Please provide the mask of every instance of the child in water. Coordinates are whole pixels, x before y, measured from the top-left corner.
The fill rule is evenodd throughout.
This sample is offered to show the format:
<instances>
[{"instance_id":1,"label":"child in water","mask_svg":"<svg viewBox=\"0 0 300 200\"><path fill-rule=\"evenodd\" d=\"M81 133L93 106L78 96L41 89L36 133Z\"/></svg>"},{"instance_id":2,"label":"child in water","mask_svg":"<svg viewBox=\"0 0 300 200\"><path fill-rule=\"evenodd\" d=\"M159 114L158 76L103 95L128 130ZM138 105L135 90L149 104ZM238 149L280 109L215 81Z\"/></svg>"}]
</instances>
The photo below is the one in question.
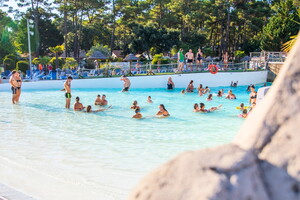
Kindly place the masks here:
<instances>
[{"instance_id":1,"label":"child in water","mask_svg":"<svg viewBox=\"0 0 300 200\"><path fill-rule=\"evenodd\" d=\"M136 114L131 118L140 119L142 118L142 113L141 115L140 110L138 107L136 110L135 108L135 112Z\"/></svg>"},{"instance_id":2,"label":"child in water","mask_svg":"<svg viewBox=\"0 0 300 200\"><path fill-rule=\"evenodd\" d=\"M153 103L152 98L151 100L151 96L148 96L147 103Z\"/></svg>"}]
</instances>

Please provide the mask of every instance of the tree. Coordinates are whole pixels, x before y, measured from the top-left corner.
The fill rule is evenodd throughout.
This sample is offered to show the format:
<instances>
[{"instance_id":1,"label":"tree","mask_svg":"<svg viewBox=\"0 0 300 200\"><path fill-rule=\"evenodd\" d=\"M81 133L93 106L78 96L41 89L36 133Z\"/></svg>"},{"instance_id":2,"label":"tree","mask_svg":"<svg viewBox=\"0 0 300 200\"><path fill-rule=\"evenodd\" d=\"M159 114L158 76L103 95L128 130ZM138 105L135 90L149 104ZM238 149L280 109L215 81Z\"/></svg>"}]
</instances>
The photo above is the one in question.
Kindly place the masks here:
<instances>
[{"instance_id":1,"label":"tree","mask_svg":"<svg viewBox=\"0 0 300 200\"><path fill-rule=\"evenodd\" d=\"M55 54L55 65L57 69L59 66L58 56L61 52L62 54L64 50L64 46L63 45L59 45L54 47L49 47L49 50L53 53Z\"/></svg>"}]
</instances>

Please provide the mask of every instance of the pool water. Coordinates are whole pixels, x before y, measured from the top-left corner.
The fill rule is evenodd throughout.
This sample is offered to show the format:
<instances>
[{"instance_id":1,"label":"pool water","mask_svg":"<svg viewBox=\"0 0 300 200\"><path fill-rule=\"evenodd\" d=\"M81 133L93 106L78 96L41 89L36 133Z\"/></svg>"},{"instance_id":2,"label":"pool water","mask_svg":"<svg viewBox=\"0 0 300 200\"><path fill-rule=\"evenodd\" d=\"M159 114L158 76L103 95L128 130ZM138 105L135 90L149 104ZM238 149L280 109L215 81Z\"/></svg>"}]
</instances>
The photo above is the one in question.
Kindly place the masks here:
<instances>
[{"instance_id":1,"label":"pool water","mask_svg":"<svg viewBox=\"0 0 300 200\"><path fill-rule=\"evenodd\" d=\"M64 108L65 101L64 92L53 90L28 90L22 92L20 105L12 105L10 100L11 96L10 92L0 92L0 137L0 181L13 187L38 199L46 200L54 199L124 199L130 190L145 174L183 151L201 149L231 142L244 120L236 116L242 112L235 108L242 103L249 104L249 94L246 90L246 86L240 86L235 88L222 87L226 93L230 88L237 97L236 101L215 96L219 88L210 88L214 95L212 101L206 101L207 95L200 97L197 93L181 94L179 88L169 92L165 89L134 89L127 93L123 93L116 89L78 89L72 91L72 103L74 103L75 97L79 96L84 106L91 104L94 110L100 107L92 105L97 95L105 94L112 108L104 112L94 113L75 112ZM192 113L194 103L204 102L207 108L214 106L223 105L222 109L211 113ZM135 99L141 108L141 113L145 118L140 120L132 119L134 111L129 109ZM154 117L161 102L165 105L171 116L164 119L159 119ZM153 104L145 103L149 94L152 98ZM27 178L27 183L21 182L22 178Z\"/></svg>"}]
</instances>

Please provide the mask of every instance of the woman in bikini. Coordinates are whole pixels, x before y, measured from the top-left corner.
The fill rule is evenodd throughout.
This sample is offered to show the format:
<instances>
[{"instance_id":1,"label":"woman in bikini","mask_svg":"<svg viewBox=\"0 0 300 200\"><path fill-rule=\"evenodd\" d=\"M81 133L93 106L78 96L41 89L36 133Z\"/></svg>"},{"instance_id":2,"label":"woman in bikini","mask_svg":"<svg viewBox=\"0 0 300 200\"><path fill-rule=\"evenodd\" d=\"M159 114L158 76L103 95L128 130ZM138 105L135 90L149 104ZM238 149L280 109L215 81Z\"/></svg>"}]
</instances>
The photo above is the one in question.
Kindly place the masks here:
<instances>
[{"instance_id":1,"label":"woman in bikini","mask_svg":"<svg viewBox=\"0 0 300 200\"><path fill-rule=\"evenodd\" d=\"M13 104L18 103L21 92L20 93L21 87L22 82L19 74L16 70L13 70L9 82L11 86L12 94L12 102Z\"/></svg>"},{"instance_id":2,"label":"woman in bikini","mask_svg":"<svg viewBox=\"0 0 300 200\"><path fill-rule=\"evenodd\" d=\"M190 93L193 92L194 92L193 80L191 80L186 90L186 92Z\"/></svg>"},{"instance_id":3,"label":"woman in bikini","mask_svg":"<svg viewBox=\"0 0 300 200\"><path fill-rule=\"evenodd\" d=\"M201 83L198 88L198 92L200 96L202 96L204 91L204 89Z\"/></svg>"},{"instance_id":4,"label":"woman in bikini","mask_svg":"<svg viewBox=\"0 0 300 200\"><path fill-rule=\"evenodd\" d=\"M253 87L251 87L251 90L250 97L249 101L251 105L254 103L256 103L257 93Z\"/></svg>"},{"instance_id":5,"label":"woman in bikini","mask_svg":"<svg viewBox=\"0 0 300 200\"><path fill-rule=\"evenodd\" d=\"M162 104L160 104L159 109L159 110L156 115L158 117L169 117L170 115L167 110L166 110L164 105Z\"/></svg>"}]
</instances>

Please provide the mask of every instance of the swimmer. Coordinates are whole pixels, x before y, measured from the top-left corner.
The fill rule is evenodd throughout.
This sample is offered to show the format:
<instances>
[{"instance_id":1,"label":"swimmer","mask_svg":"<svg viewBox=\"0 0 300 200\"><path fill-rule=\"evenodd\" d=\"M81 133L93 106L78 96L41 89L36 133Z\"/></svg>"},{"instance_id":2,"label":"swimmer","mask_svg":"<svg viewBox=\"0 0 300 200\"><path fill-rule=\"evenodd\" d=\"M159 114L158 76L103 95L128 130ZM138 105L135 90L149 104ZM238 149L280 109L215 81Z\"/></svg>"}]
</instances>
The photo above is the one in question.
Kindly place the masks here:
<instances>
[{"instance_id":1,"label":"swimmer","mask_svg":"<svg viewBox=\"0 0 300 200\"><path fill-rule=\"evenodd\" d=\"M185 90L181 90L181 94L185 94Z\"/></svg>"},{"instance_id":2,"label":"swimmer","mask_svg":"<svg viewBox=\"0 0 300 200\"><path fill-rule=\"evenodd\" d=\"M212 107L209 109L205 109L205 104L204 103L200 103L200 107L199 112L207 113L210 112L220 109L222 106L223 105L219 105L218 107Z\"/></svg>"},{"instance_id":3,"label":"swimmer","mask_svg":"<svg viewBox=\"0 0 300 200\"><path fill-rule=\"evenodd\" d=\"M197 90L198 90L199 95L202 96L204 91L204 89L202 85L203 84L200 84Z\"/></svg>"},{"instance_id":4,"label":"swimmer","mask_svg":"<svg viewBox=\"0 0 300 200\"><path fill-rule=\"evenodd\" d=\"M162 104L160 104L159 109L159 110L156 115L158 117L166 117L170 116L170 115L167 110L166 110L164 105Z\"/></svg>"},{"instance_id":5,"label":"swimmer","mask_svg":"<svg viewBox=\"0 0 300 200\"><path fill-rule=\"evenodd\" d=\"M241 115L242 118L247 118L248 114L248 113L247 109L244 109Z\"/></svg>"},{"instance_id":6,"label":"swimmer","mask_svg":"<svg viewBox=\"0 0 300 200\"><path fill-rule=\"evenodd\" d=\"M197 103L195 103L194 106L193 112L200 112L200 111L199 107Z\"/></svg>"},{"instance_id":7,"label":"swimmer","mask_svg":"<svg viewBox=\"0 0 300 200\"><path fill-rule=\"evenodd\" d=\"M171 90L175 88L175 85L173 81L172 82L172 77L170 77L168 78L167 89L170 90Z\"/></svg>"},{"instance_id":8,"label":"swimmer","mask_svg":"<svg viewBox=\"0 0 300 200\"><path fill-rule=\"evenodd\" d=\"M97 95L94 105L101 105L102 100L101 99L101 95Z\"/></svg>"},{"instance_id":9,"label":"swimmer","mask_svg":"<svg viewBox=\"0 0 300 200\"><path fill-rule=\"evenodd\" d=\"M124 89L123 87L122 92L128 92L131 85L131 83L129 79L124 75L123 76L122 75L120 80L124 81L124 85L123 83L124 87Z\"/></svg>"},{"instance_id":10,"label":"swimmer","mask_svg":"<svg viewBox=\"0 0 300 200\"><path fill-rule=\"evenodd\" d=\"M109 109L113 106L110 105L110 106L106 108L100 109L93 111L91 105L88 105L86 109L86 111L83 111L88 113L95 112L101 112Z\"/></svg>"},{"instance_id":11,"label":"swimmer","mask_svg":"<svg viewBox=\"0 0 300 200\"><path fill-rule=\"evenodd\" d=\"M151 96L148 96L147 103L153 103L152 98L151 100Z\"/></svg>"},{"instance_id":12,"label":"swimmer","mask_svg":"<svg viewBox=\"0 0 300 200\"><path fill-rule=\"evenodd\" d=\"M228 95L227 94L226 99L232 99L230 100L236 99L236 97L232 92L232 90L229 90Z\"/></svg>"},{"instance_id":13,"label":"swimmer","mask_svg":"<svg viewBox=\"0 0 300 200\"><path fill-rule=\"evenodd\" d=\"M86 108L82 105L83 104L79 102L80 100L80 98L78 97L76 97L76 102L74 104L74 111L82 111L84 109Z\"/></svg>"},{"instance_id":14,"label":"swimmer","mask_svg":"<svg viewBox=\"0 0 300 200\"><path fill-rule=\"evenodd\" d=\"M222 97L223 95L221 90L219 90L217 96L218 97Z\"/></svg>"},{"instance_id":15,"label":"swimmer","mask_svg":"<svg viewBox=\"0 0 300 200\"><path fill-rule=\"evenodd\" d=\"M214 95L210 94L209 93L207 100L208 101L212 101L213 100L212 97Z\"/></svg>"},{"instance_id":16,"label":"swimmer","mask_svg":"<svg viewBox=\"0 0 300 200\"><path fill-rule=\"evenodd\" d=\"M204 94L209 93L210 93L210 88L207 86L206 86L203 92Z\"/></svg>"},{"instance_id":17,"label":"swimmer","mask_svg":"<svg viewBox=\"0 0 300 200\"><path fill-rule=\"evenodd\" d=\"M246 109L244 107L244 103L241 103L240 106L241 107L238 109L243 110Z\"/></svg>"},{"instance_id":18,"label":"swimmer","mask_svg":"<svg viewBox=\"0 0 300 200\"><path fill-rule=\"evenodd\" d=\"M132 118L139 119L143 118L142 117L142 113L141 115L140 110L138 107L136 110L135 108L135 114L136 112L135 116L134 114Z\"/></svg>"},{"instance_id":19,"label":"swimmer","mask_svg":"<svg viewBox=\"0 0 300 200\"><path fill-rule=\"evenodd\" d=\"M12 94L12 103L14 104L18 102L19 95L19 91L21 88L21 82L20 77L17 71L15 70L13 70L9 82L11 86Z\"/></svg>"},{"instance_id":20,"label":"swimmer","mask_svg":"<svg viewBox=\"0 0 300 200\"><path fill-rule=\"evenodd\" d=\"M65 108L69 109L70 108L71 98L72 97L71 92L71 82L73 79L70 75L65 82L64 84L64 88L63 90L65 91L66 103Z\"/></svg>"},{"instance_id":21,"label":"swimmer","mask_svg":"<svg viewBox=\"0 0 300 200\"><path fill-rule=\"evenodd\" d=\"M230 86L233 87L237 87L238 82L239 81L235 82L232 81Z\"/></svg>"},{"instance_id":22,"label":"swimmer","mask_svg":"<svg viewBox=\"0 0 300 200\"><path fill-rule=\"evenodd\" d=\"M102 95L101 104L99 105L104 106L105 106L109 103L108 102L106 99L106 95L104 94Z\"/></svg>"},{"instance_id":23,"label":"swimmer","mask_svg":"<svg viewBox=\"0 0 300 200\"><path fill-rule=\"evenodd\" d=\"M192 79L187 87L186 92L190 92L188 93L194 92L193 80Z\"/></svg>"},{"instance_id":24,"label":"swimmer","mask_svg":"<svg viewBox=\"0 0 300 200\"><path fill-rule=\"evenodd\" d=\"M139 105L138 107L138 102L136 100L132 103L134 104L129 108L132 109L140 109Z\"/></svg>"}]
</instances>

